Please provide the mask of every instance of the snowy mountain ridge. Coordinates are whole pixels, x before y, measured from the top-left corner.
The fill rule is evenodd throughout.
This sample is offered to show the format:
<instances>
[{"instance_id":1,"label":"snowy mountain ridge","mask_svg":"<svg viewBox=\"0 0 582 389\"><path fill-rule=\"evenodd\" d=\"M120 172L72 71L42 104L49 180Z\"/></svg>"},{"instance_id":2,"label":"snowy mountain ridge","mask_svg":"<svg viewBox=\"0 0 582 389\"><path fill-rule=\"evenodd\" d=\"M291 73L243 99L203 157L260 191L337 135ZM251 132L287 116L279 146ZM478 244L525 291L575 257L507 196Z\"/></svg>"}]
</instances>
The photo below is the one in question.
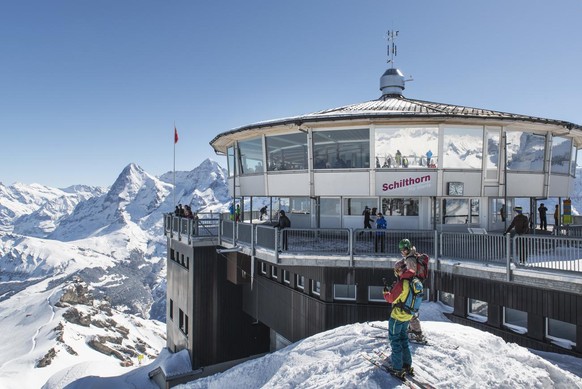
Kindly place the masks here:
<instances>
[{"instance_id":1,"label":"snowy mountain ridge","mask_svg":"<svg viewBox=\"0 0 582 389\"><path fill-rule=\"evenodd\" d=\"M135 365L140 354L145 362L154 358L165 344L166 242L163 232L163 214L174 210L174 187L168 180L170 173L164 174L166 181L149 174L133 162L125 167L111 187L101 188L78 185L63 189L56 189L36 184L15 184L9 187L0 185L0 312L9 313L0 316L0 332L7 334L17 327L17 336L10 337L0 344L0 387L23 387L16 376L41 375L47 379L60 370L78 362L78 356L87 355L114 365ZM190 172L176 172L176 202L190 203L217 211L224 211L229 200L225 172L216 162L207 160ZM80 286L88 297L66 303L58 300Z\"/></svg>"}]
</instances>

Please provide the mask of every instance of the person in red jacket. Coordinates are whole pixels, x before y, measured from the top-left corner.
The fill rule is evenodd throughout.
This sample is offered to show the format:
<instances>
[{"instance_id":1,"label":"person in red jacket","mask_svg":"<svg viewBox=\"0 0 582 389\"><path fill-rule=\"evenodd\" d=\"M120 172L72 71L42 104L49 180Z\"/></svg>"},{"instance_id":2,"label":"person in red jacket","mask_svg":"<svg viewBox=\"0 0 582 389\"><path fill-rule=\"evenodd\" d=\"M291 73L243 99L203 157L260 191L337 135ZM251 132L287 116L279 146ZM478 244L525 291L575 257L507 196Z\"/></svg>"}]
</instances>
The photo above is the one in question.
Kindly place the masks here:
<instances>
[{"instance_id":1,"label":"person in red jacket","mask_svg":"<svg viewBox=\"0 0 582 389\"><path fill-rule=\"evenodd\" d=\"M413 315L405 311L402 307L410 291L410 281L415 275L413 270L407 269L405 261L402 259L395 264L394 270L397 280L391 288L384 287L384 299L389 303L393 305L388 323L389 339L391 346L391 362L390 373L400 379L404 380L406 374L413 375L412 358L409 345L408 330L409 323Z\"/></svg>"}]
</instances>

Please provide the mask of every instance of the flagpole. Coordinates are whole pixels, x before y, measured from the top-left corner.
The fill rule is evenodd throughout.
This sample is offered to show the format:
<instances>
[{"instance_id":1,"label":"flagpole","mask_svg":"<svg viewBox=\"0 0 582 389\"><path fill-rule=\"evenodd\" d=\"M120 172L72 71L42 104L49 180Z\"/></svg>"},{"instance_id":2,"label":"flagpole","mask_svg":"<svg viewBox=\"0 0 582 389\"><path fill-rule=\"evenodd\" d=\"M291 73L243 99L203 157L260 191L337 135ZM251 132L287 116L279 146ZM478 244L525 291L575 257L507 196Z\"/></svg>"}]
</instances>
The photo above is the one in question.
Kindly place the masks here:
<instances>
[{"instance_id":1,"label":"flagpole","mask_svg":"<svg viewBox=\"0 0 582 389\"><path fill-rule=\"evenodd\" d=\"M176 178L175 169L175 159L176 141L176 137L177 129L176 131L175 121L174 123L174 132L173 136L174 142L173 141L174 146L173 161L173 184L174 188L173 193L173 204L175 209L176 203L176 183L175 176Z\"/></svg>"}]
</instances>

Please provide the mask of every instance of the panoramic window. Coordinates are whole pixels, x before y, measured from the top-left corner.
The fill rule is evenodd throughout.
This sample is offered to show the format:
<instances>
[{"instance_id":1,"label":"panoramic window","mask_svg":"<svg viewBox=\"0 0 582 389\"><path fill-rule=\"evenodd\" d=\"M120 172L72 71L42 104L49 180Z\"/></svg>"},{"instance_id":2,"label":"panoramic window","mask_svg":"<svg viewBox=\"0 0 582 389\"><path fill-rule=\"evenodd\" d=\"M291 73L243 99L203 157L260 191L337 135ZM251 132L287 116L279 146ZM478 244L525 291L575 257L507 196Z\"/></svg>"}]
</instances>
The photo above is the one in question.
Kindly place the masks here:
<instances>
[{"instance_id":1,"label":"panoramic window","mask_svg":"<svg viewBox=\"0 0 582 389\"><path fill-rule=\"evenodd\" d=\"M262 138L258 138L250 140L242 141L238 142L239 150L239 155L238 155L240 171L240 175L248 174L261 173L264 171L263 166L263 153Z\"/></svg>"},{"instance_id":2,"label":"panoramic window","mask_svg":"<svg viewBox=\"0 0 582 389\"><path fill-rule=\"evenodd\" d=\"M344 215L356 215L361 216L363 213L366 206L372 209L374 204L376 203L376 199L362 198L344 198Z\"/></svg>"},{"instance_id":3,"label":"panoramic window","mask_svg":"<svg viewBox=\"0 0 582 389\"><path fill-rule=\"evenodd\" d=\"M386 128L376 128L375 133L375 168L396 168L419 167L427 167L436 168L438 159L437 153L438 149L438 128L434 127L388 127Z\"/></svg>"},{"instance_id":4,"label":"panoramic window","mask_svg":"<svg viewBox=\"0 0 582 389\"><path fill-rule=\"evenodd\" d=\"M479 223L479 199L462 199L448 198L442 200L442 217L441 224L466 224Z\"/></svg>"},{"instance_id":5,"label":"panoramic window","mask_svg":"<svg viewBox=\"0 0 582 389\"><path fill-rule=\"evenodd\" d=\"M534 134L529 132L515 131L509 131L506 133L507 139L507 170L518 171L539 172L543 172L545 148L545 136Z\"/></svg>"},{"instance_id":6,"label":"panoramic window","mask_svg":"<svg viewBox=\"0 0 582 389\"><path fill-rule=\"evenodd\" d=\"M313 143L314 165L314 169L332 169L355 168L368 168L370 156L369 133L369 129L356 129L352 130L313 131Z\"/></svg>"},{"instance_id":7,"label":"panoramic window","mask_svg":"<svg viewBox=\"0 0 582 389\"><path fill-rule=\"evenodd\" d=\"M573 348L576 344L576 325L553 319L546 318L546 337L551 340L553 343L565 348Z\"/></svg>"},{"instance_id":8,"label":"panoramic window","mask_svg":"<svg viewBox=\"0 0 582 389\"><path fill-rule=\"evenodd\" d=\"M572 143L571 139L560 137L553 137L551 150L552 154L551 159L551 174L569 174L570 170L570 166L571 154Z\"/></svg>"},{"instance_id":9,"label":"panoramic window","mask_svg":"<svg viewBox=\"0 0 582 389\"><path fill-rule=\"evenodd\" d=\"M490 206L490 217L493 222L505 222L505 218L508 218L507 210L504 206L504 199L499 199L493 198L495 199L491 199ZM509 215L510 219L511 221L511 215Z\"/></svg>"},{"instance_id":10,"label":"panoramic window","mask_svg":"<svg viewBox=\"0 0 582 389\"><path fill-rule=\"evenodd\" d=\"M485 160L486 178L489 179L497 179L497 175L499 166L500 149L500 128L486 128L487 156Z\"/></svg>"},{"instance_id":11,"label":"panoramic window","mask_svg":"<svg viewBox=\"0 0 582 389\"><path fill-rule=\"evenodd\" d=\"M527 333L527 314L526 312L509 308L504 308L503 313L503 325L512 331L521 334Z\"/></svg>"},{"instance_id":12,"label":"panoramic window","mask_svg":"<svg viewBox=\"0 0 582 389\"><path fill-rule=\"evenodd\" d=\"M381 212L386 216L419 216L419 198L382 198L381 202L382 202Z\"/></svg>"},{"instance_id":13,"label":"panoramic window","mask_svg":"<svg viewBox=\"0 0 582 389\"><path fill-rule=\"evenodd\" d=\"M570 175L574 177L576 176L577 158L577 150L575 146L572 146L571 162L570 167Z\"/></svg>"},{"instance_id":14,"label":"panoramic window","mask_svg":"<svg viewBox=\"0 0 582 389\"><path fill-rule=\"evenodd\" d=\"M307 134L303 133L290 134L275 136L270 136L266 137L267 158L267 169L270 171L293 170L305 170L308 168L307 159Z\"/></svg>"},{"instance_id":15,"label":"panoramic window","mask_svg":"<svg viewBox=\"0 0 582 389\"><path fill-rule=\"evenodd\" d=\"M488 315L488 304L485 302L479 300L468 298L468 317L469 319L481 322L486 322Z\"/></svg>"},{"instance_id":16,"label":"panoramic window","mask_svg":"<svg viewBox=\"0 0 582 389\"><path fill-rule=\"evenodd\" d=\"M289 212L296 214L310 214L311 204L311 200L307 197L295 197L289 199Z\"/></svg>"},{"instance_id":17,"label":"panoramic window","mask_svg":"<svg viewBox=\"0 0 582 389\"><path fill-rule=\"evenodd\" d=\"M234 147L230 147L228 148L227 149L227 161L228 177L232 177L234 176L235 166L235 156Z\"/></svg>"},{"instance_id":18,"label":"panoramic window","mask_svg":"<svg viewBox=\"0 0 582 389\"><path fill-rule=\"evenodd\" d=\"M443 133L443 168L472 169L482 169L483 151L483 127L446 127Z\"/></svg>"},{"instance_id":19,"label":"panoramic window","mask_svg":"<svg viewBox=\"0 0 582 389\"><path fill-rule=\"evenodd\" d=\"M339 300L345 300L356 301L356 285L352 284L334 284L334 299Z\"/></svg>"}]
</instances>

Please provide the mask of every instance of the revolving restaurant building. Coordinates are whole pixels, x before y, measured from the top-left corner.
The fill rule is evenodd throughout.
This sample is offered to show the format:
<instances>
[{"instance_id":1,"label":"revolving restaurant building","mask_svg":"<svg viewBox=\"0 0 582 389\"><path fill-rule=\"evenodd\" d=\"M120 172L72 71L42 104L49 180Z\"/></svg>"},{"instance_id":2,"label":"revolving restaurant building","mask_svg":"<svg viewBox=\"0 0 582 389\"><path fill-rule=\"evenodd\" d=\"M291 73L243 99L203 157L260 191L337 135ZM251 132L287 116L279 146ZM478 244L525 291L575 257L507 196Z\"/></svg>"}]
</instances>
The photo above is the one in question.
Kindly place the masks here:
<instances>
[{"instance_id":1,"label":"revolving restaurant building","mask_svg":"<svg viewBox=\"0 0 582 389\"><path fill-rule=\"evenodd\" d=\"M430 229L442 231L466 231L466 227L479 227L491 231L499 231L505 227L499 212L502 205L507 203L507 215L511 215L514 198L529 198L568 197L573 187L577 151L582 145L582 127L570 122L411 99L402 96L406 80L397 68L390 68L381 76L380 87L382 95L379 99L299 116L256 123L219 134L210 143L216 153L227 155L230 184L233 197L244 200L241 204L258 204L257 197L268 197L273 203L272 210L284 209L288 212L294 228L362 228L362 213L366 205L385 215L389 226L400 229Z\"/></svg>"}]
</instances>

